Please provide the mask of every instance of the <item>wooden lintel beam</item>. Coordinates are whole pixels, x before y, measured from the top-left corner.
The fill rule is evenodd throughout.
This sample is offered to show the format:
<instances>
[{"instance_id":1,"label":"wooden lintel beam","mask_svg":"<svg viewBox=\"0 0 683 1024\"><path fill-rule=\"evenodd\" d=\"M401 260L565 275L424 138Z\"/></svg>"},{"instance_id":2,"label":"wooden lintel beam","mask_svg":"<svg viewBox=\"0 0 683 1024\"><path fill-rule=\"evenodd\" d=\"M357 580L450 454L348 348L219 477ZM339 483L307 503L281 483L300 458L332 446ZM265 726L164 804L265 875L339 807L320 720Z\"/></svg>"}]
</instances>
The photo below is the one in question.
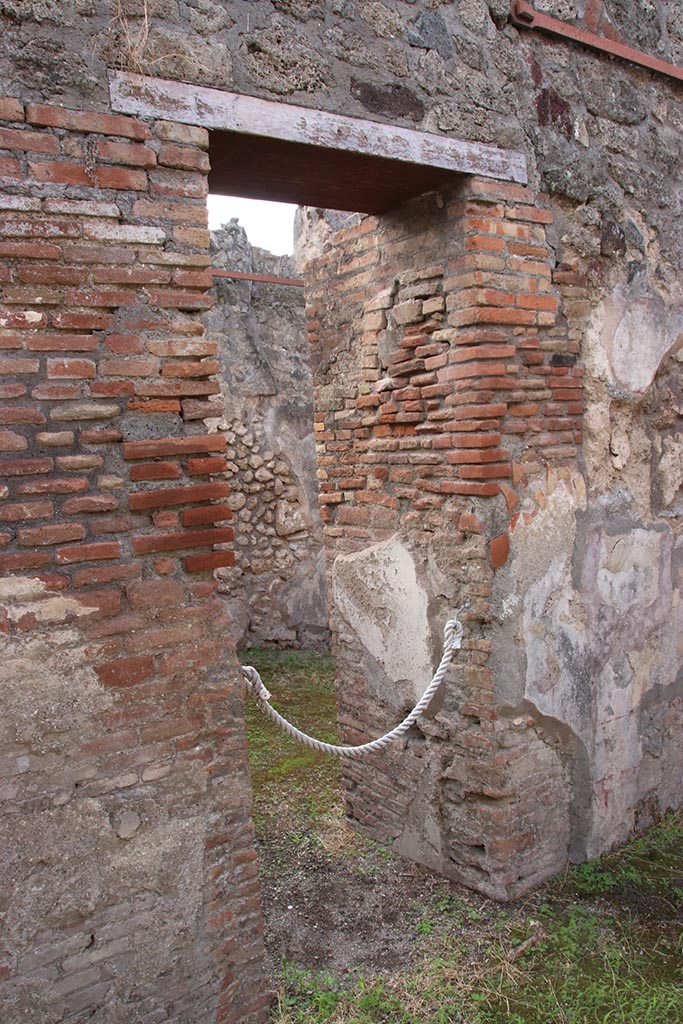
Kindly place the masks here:
<instances>
[{"instance_id":1,"label":"wooden lintel beam","mask_svg":"<svg viewBox=\"0 0 683 1024\"><path fill-rule=\"evenodd\" d=\"M524 184L528 181L524 154L483 144L352 117L343 116L300 106L124 72L113 71L109 73L110 96L113 110L120 113L171 120L244 135L253 135L334 150L436 168L461 174L475 174Z\"/></svg>"},{"instance_id":2,"label":"wooden lintel beam","mask_svg":"<svg viewBox=\"0 0 683 1024\"><path fill-rule=\"evenodd\" d=\"M683 82L683 69L644 52L586 30L582 29L538 11L525 0L511 0L511 20L517 27L540 30L581 44L598 51L607 53Z\"/></svg>"}]
</instances>

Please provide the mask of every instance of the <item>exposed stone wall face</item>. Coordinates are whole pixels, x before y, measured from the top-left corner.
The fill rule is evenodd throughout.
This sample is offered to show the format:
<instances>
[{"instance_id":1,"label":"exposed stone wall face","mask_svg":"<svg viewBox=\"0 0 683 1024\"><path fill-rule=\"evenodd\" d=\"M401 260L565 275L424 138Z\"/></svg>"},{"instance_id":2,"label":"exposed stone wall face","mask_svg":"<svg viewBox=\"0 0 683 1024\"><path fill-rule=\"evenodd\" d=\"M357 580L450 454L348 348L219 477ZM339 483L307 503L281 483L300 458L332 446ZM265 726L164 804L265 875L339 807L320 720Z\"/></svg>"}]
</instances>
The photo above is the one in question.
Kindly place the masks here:
<instances>
[{"instance_id":1,"label":"exposed stone wall face","mask_svg":"<svg viewBox=\"0 0 683 1024\"><path fill-rule=\"evenodd\" d=\"M314 263L310 324L318 381L318 416L343 728L349 738L377 731L413 700L438 655L440 628L454 602L471 599L466 642L439 711L401 751L348 778L351 813L374 834L395 839L397 848L499 897L518 893L574 858L590 856L680 800L682 691L681 370L683 237L679 227L683 102L668 79L509 25L507 0L438 4L359 2L157 0L111 3L4 0L0 5L2 99L0 243L4 355L0 550L6 623L2 679L6 731L5 782L8 913L1 969L4 1020L213 1021L257 1022L266 1014L258 963L259 923L236 665L209 567L226 566L227 517L216 348L199 321L209 302L205 134L199 129L114 116L109 107L106 68L116 66L520 149L529 160L529 190L473 180L444 197L418 200L378 223L365 219ZM679 3L538 1L541 8L683 64Z\"/></svg>"},{"instance_id":2,"label":"exposed stone wall face","mask_svg":"<svg viewBox=\"0 0 683 1024\"><path fill-rule=\"evenodd\" d=\"M313 435L313 395L303 289L297 286L217 278L214 287L215 304L205 319L213 337L218 339L228 460L229 504L234 512L236 554L235 565L220 571L219 591L228 598L234 635L237 643L274 642L312 647L328 643L326 588ZM293 279L297 278L291 258L278 257L250 245L243 228L234 222L212 233L211 256L214 268Z\"/></svg>"},{"instance_id":3,"label":"exposed stone wall face","mask_svg":"<svg viewBox=\"0 0 683 1024\"><path fill-rule=\"evenodd\" d=\"M206 335L200 314L210 304L205 195L208 135L203 129L22 103L0 100L6 191L0 199L2 269L0 447L0 590L1 796L3 941L0 965L2 1021L157 1021L258 1020L266 1001L260 981L260 912L251 829L239 678L225 612L209 570L233 562L224 434L208 431L201 418L209 396L218 394L216 343Z\"/></svg>"}]
</instances>

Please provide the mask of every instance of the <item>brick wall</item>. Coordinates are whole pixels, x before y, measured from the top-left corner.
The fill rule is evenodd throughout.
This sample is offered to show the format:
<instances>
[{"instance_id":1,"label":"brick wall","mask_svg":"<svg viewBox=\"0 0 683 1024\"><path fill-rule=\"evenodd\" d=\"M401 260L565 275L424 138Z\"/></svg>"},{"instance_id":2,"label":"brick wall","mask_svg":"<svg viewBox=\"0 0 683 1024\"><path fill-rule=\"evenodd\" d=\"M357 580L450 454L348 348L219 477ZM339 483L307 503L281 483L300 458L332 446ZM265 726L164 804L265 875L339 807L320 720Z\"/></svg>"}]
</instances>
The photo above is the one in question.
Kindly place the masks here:
<instances>
[{"instance_id":1,"label":"brick wall","mask_svg":"<svg viewBox=\"0 0 683 1024\"><path fill-rule=\"evenodd\" d=\"M334 236L333 244L309 269L309 326L317 394L316 428L321 496L330 569L342 726L347 742L381 733L414 703L413 694L384 666L382 647L399 649L406 641L396 625L412 589L423 588L427 619L408 622L408 645L426 642L430 655L414 683L417 693L425 687L438 660L443 625L452 609L469 600L464 644L450 677L442 710L409 737L406 748L345 769L350 814L369 834L393 841L394 848L497 897L515 895L560 869L565 860L569 779L565 760L530 728L539 722L501 712L490 658L496 634L492 587L495 574L506 563L528 483L541 471L568 480L581 441L582 371L576 364L579 345L559 311L562 287L576 290L582 283L565 267L553 274L545 231L553 216L543 198L520 186L473 179L447 197L426 196L379 220L368 218ZM397 536L416 566L410 587L390 572L381 581L375 558ZM382 639L368 658L367 634L378 623ZM360 564L356 595L345 579Z\"/></svg>"},{"instance_id":2,"label":"brick wall","mask_svg":"<svg viewBox=\"0 0 683 1024\"><path fill-rule=\"evenodd\" d=\"M233 563L224 435L208 432L203 420L217 411L216 342L205 335L201 314L211 301L205 201L208 135L201 128L0 100L0 281L3 295L0 310L0 533L3 747L0 769L6 934L0 957L2 1020L114 1020L125 1006L130 1021L261 1021L266 1001L260 974L261 929L238 672L211 569Z\"/></svg>"}]
</instances>

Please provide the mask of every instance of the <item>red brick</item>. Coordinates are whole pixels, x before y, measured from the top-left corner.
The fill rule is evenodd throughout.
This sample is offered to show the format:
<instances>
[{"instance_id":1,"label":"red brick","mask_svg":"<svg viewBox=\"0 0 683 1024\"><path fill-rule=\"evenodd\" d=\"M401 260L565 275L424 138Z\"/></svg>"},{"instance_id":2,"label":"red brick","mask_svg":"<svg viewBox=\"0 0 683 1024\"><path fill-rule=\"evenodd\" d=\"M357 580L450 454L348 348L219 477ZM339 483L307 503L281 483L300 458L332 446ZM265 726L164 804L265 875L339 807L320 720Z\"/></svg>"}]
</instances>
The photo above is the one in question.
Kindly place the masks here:
<instances>
[{"instance_id":1,"label":"red brick","mask_svg":"<svg viewBox=\"0 0 683 1024\"><path fill-rule=\"evenodd\" d=\"M52 326L58 329L75 330L107 330L111 325L112 318L110 314L74 312L64 312L62 313L53 313L52 318Z\"/></svg>"},{"instance_id":2,"label":"red brick","mask_svg":"<svg viewBox=\"0 0 683 1024\"><path fill-rule=\"evenodd\" d=\"M167 608L176 608L185 604L186 596L183 586L175 580L167 579L163 580L148 580L132 583L127 589L127 595L131 605L136 611L152 611Z\"/></svg>"},{"instance_id":3,"label":"red brick","mask_svg":"<svg viewBox=\"0 0 683 1024\"><path fill-rule=\"evenodd\" d=\"M500 445L501 439L501 434L497 432L488 433L484 432L480 433L468 433L465 432L454 435L453 440L453 448L469 448L496 447ZM487 429L491 424L487 423Z\"/></svg>"},{"instance_id":4,"label":"red brick","mask_svg":"<svg viewBox=\"0 0 683 1024\"><path fill-rule=\"evenodd\" d=\"M88 489L89 483L87 478L68 479L62 478L52 478L52 479L32 481L20 484L17 488L17 494L56 494L77 493Z\"/></svg>"},{"instance_id":5,"label":"red brick","mask_svg":"<svg viewBox=\"0 0 683 1024\"><path fill-rule=\"evenodd\" d=\"M100 429L80 430L79 439L82 445L101 444L118 442L122 439L122 435L119 430L112 428L104 428Z\"/></svg>"},{"instance_id":6,"label":"red brick","mask_svg":"<svg viewBox=\"0 0 683 1024\"><path fill-rule=\"evenodd\" d=\"M450 451L446 453L446 459L449 464L483 464L487 463L498 462L509 457L510 453L508 451L499 449L470 449Z\"/></svg>"},{"instance_id":7,"label":"red brick","mask_svg":"<svg viewBox=\"0 0 683 1024\"><path fill-rule=\"evenodd\" d=\"M8 157L0 157L0 177L15 178L22 178L22 173L19 163L16 159Z\"/></svg>"},{"instance_id":8,"label":"red brick","mask_svg":"<svg viewBox=\"0 0 683 1024\"><path fill-rule=\"evenodd\" d=\"M180 516L183 526L191 526L210 523L227 521L231 519L233 514L229 506L223 505L217 505L190 509L180 511Z\"/></svg>"},{"instance_id":9,"label":"red brick","mask_svg":"<svg viewBox=\"0 0 683 1024\"><path fill-rule=\"evenodd\" d=\"M524 294L518 296L516 302L519 307L536 310L547 310L554 311L558 309L559 301L555 296L545 295Z\"/></svg>"},{"instance_id":10,"label":"red brick","mask_svg":"<svg viewBox=\"0 0 683 1024\"><path fill-rule=\"evenodd\" d=\"M28 440L23 436L11 431L0 431L0 452L7 452L22 451L28 449Z\"/></svg>"},{"instance_id":11,"label":"red brick","mask_svg":"<svg viewBox=\"0 0 683 1024\"><path fill-rule=\"evenodd\" d=\"M80 385L72 384L63 384L43 383L34 388L31 393L32 397L40 401L49 401L74 399L80 397L82 392Z\"/></svg>"},{"instance_id":12,"label":"red brick","mask_svg":"<svg viewBox=\"0 0 683 1024\"><path fill-rule=\"evenodd\" d=\"M549 224L553 224L553 213L549 210L526 206L521 208L517 207L508 207L505 212L505 216L510 219L527 221L532 223Z\"/></svg>"},{"instance_id":13,"label":"red brick","mask_svg":"<svg viewBox=\"0 0 683 1024\"><path fill-rule=\"evenodd\" d=\"M107 141L100 141L97 146L97 154L99 159L109 163L114 163L146 168L156 166L156 153L146 146L134 143L127 143Z\"/></svg>"},{"instance_id":14,"label":"red brick","mask_svg":"<svg viewBox=\"0 0 683 1024\"><path fill-rule=\"evenodd\" d=\"M234 534L231 527L216 527L212 529L200 530L189 530L172 534L163 534L135 537L132 540L133 551L137 554L144 554L163 551L179 550L194 547L207 546L232 541Z\"/></svg>"},{"instance_id":15,"label":"red brick","mask_svg":"<svg viewBox=\"0 0 683 1024\"><path fill-rule=\"evenodd\" d=\"M154 658L150 655L136 656L116 659L95 667L96 672L103 686L123 687L135 685L148 679L154 674Z\"/></svg>"},{"instance_id":16,"label":"red brick","mask_svg":"<svg viewBox=\"0 0 683 1024\"><path fill-rule=\"evenodd\" d=\"M97 167L92 170L87 169L84 165L59 161L41 163L29 162L30 175L37 181L41 182L121 190L147 191L147 179L144 171L118 167Z\"/></svg>"},{"instance_id":17,"label":"red brick","mask_svg":"<svg viewBox=\"0 0 683 1024\"><path fill-rule=\"evenodd\" d=\"M41 567L47 564L51 561L51 557L50 553L38 552L26 552L28 553L16 554L0 555L0 572L7 572L20 571L24 569L33 569Z\"/></svg>"},{"instance_id":18,"label":"red brick","mask_svg":"<svg viewBox=\"0 0 683 1024\"><path fill-rule=\"evenodd\" d=\"M506 367L504 363L500 362L483 360L453 365L450 365L439 371L439 379L444 381L461 380L477 377L506 376Z\"/></svg>"},{"instance_id":19,"label":"red brick","mask_svg":"<svg viewBox=\"0 0 683 1024\"><path fill-rule=\"evenodd\" d=\"M93 536L99 536L109 534L114 534L128 532L133 528L134 524L132 517L120 515L122 516L98 516L90 520L89 524L90 531Z\"/></svg>"},{"instance_id":20,"label":"red brick","mask_svg":"<svg viewBox=\"0 0 683 1024\"><path fill-rule=\"evenodd\" d=\"M504 565L508 558L510 549L510 541L508 533L504 533L491 540L489 544L489 551L492 565L494 569L499 568Z\"/></svg>"},{"instance_id":21,"label":"red brick","mask_svg":"<svg viewBox=\"0 0 683 1024\"><path fill-rule=\"evenodd\" d=\"M130 381L111 381L107 382L99 381L90 385L90 395L93 397L129 397L134 394L134 384Z\"/></svg>"},{"instance_id":22,"label":"red brick","mask_svg":"<svg viewBox=\"0 0 683 1024\"><path fill-rule=\"evenodd\" d=\"M99 290L88 290L68 289L66 292L65 301L68 305L100 308L124 306L131 303L136 295L133 291L103 289Z\"/></svg>"},{"instance_id":23,"label":"red brick","mask_svg":"<svg viewBox=\"0 0 683 1024\"><path fill-rule=\"evenodd\" d=\"M187 397L198 395L210 395L219 394L221 389L219 384L211 380L202 381L190 380L176 381L172 380L145 382L137 385L136 394L142 397L159 398Z\"/></svg>"},{"instance_id":24,"label":"red brick","mask_svg":"<svg viewBox=\"0 0 683 1024\"><path fill-rule=\"evenodd\" d=\"M59 153L59 140L54 136L21 128L12 129L0 128L0 149L7 150L16 150L54 155Z\"/></svg>"},{"instance_id":25,"label":"red brick","mask_svg":"<svg viewBox=\"0 0 683 1024\"><path fill-rule=\"evenodd\" d=\"M49 458L27 458L23 459L8 460L0 462L0 475L4 474L8 476L16 476L51 473L53 466L53 460Z\"/></svg>"},{"instance_id":26,"label":"red brick","mask_svg":"<svg viewBox=\"0 0 683 1024\"><path fill-rule=\"evenodd\" d=\"M21 545L34 547L39 546L54 545L70 541L83 539L86 534L85 528L79 523L72 524L54 524L46 526L18 529L18 540Z\"/></svg>"},{"instance_id":27,"label":"red brick","mask_svg":"<svg viewBox=\"0 0 683 1024\"><path fill-rule=\"evenodd\" d=\"M71 238L80 237L80 226L76 220L62 220L46 217L41 220L31 220L24 218L8 218L0 221L0 234L25 238L56 238L60 237Z\"/></svg>"},{"instance_id":28,"label":"red brick","mask_svg":"<svg viewBox=\"0 0 683 1024\"><path fill-rule=\"evenodd\" d=\"M148 414L173 413L180 411L180 402L176 400L149 400L145 401L131 401L128 406L129 411L137 411Z\"/></svg>"},{"instance_id":29,"label":"red brick","mask_svg":"<svg viewBox=\"0 0 683 1024\"><path fill-rule=\"evenodd\" d=\"M99 341L98 336L91 334L52 333L26 334L26 346L29 350L38 351L91 351L97 348Z\"/></svg>"},{"instance_id":30,"label":"red brick","mask_svg":"<svg viewBox=\"0 0 683 1024\"><path fill-rule=\"evenodd\" d=\"M225 435L221 434L206 435L177 438L163 438L156 441L137 441L125 442L123 446L124 459L129 460L169 455L178 455L187 453L224 451L227 443Z\"/></svg>"},{"instance_id":31,"label":"red brick","mask_svg":"<svg viewBox=\"0 0 683 1024\"><path fill-rule=\"evenodd\" d=\"M126 581L137 578L141 575L142 569L141 565L105 565L79 570L74 573L73 581L75 587L81 587L118 581Z\"/></svg>"},{"instance_id":32,"label":"red brick","mask_svg":"<svg viewBox=\"0 0 683 1024\"><path fill-rule=\"evenodd\" d=\"M165 309L195 310L208 309L214 304L211 296L198 292L185 291L178 289L148 289L150 305Z\"/></svg>"},{"instance_id":33,"label":"red brick","mask_svg":"<svg viewBox=\"0 0 683 1024\"><path fill-rule=\"evenodd\" d=\"M43 313L39 313L35 310L29 311L20 311L15 309L3 311L3 319L4 327L8 328L27 329L36 329L43 326L47 323L47 316Z\"/></svg>"},{"instance_id":34,"label":"red brick","mask_svg":"<svg viewBox=\"0 0 683 1024\"><path fill-rule=\"evenodd\" d=\"M230 491L229 485L224 483L210 483L152 491L141 492L130 495L129 502L131 510L139 510L157 508L227 497Z\"/></svg>"},{"instance_id":35,"label":"red brick","mask_svg":"<svg viewBox=\"0 0 683 1024\"><path fill-rule=\"evenodd\" d=\"M183 474L181 466L174 462L163 461L159 462L145 463L138 465L131 466L130 476L132 481L149 480L176 479L180 478Z\"/></svg>"},{"instance_id":36,"label":"red brick","mask_svg":"<svg viewBox=\"0 0 683 1024\"><path fill-rule=\"evenodd\" d=\"M207 360L202 361L165 363L162 368L162 376L173 378L189 378L210 376L218 372L219 365L217 360Z\"/></svg>"},{"instance_id":37,"label":"red brick","mask_svg":"<svg viewBox=\"0 0 683 1024\"><path fill-rule=\"evenodd\" d=\"M106 376L141 377L156 376L159 369L159 360L155 358L130 358L128 359L111 359L103 360L100 365L100 373Z\"/></svg>"},{"instance_id":38,"label":"red brick","mask_svg":"<svg viewBox=\"0 0 683 1024\"><path fill-rule=\"evenodd\" d=\"M196 572L234 565L235 559L234 552L228 551L223 551L189 556L183 559L183 567L188 572Z\"/></svg>"},{"instance_id":39,"label":"red brick","mask_svg":"<svg viewBox=\"0 0 683 1024\"><path fill-rule=\"evenodd\" d=\"M39 366L39 361L35 359L16 357L5 357L0 359L0 375L9 376L24 374L33 374L38 372Z\"/></svg>"},{"instance_id":40,"label":"red brick","mask_svg":"<svg viewBox=\"0 0 683 1024\"><path fill-rule=\"evenodd\" d=\"M26 109L26 121L46 127L62 128L85 133L96 133L108 136L120 136L140 141L146 140L152 137L152 133L144 123L133 118L114 114L74 111L60 106L29 104Z\"/></svg>"},{"instance_id":41,"label":"red brick","mask_svg":"<svg viewBox=\"0 0 683 1024\"><path fill-rule=\"evenodd\" d=\"M0 120L12 122L20 122L24 120L24 109L22 103L17 99L10 97L0 97Z\"/></svg>"},{"instance_id":42,"label":"red brick","mask_svg":"<svg viewBox=\"0 0 683 1024\"><path fill-rule=\"evenodd\" d=\"M512 476L512 469L509 463L504 464L478 465L466 465L460 467L459 474L463 480L481 480L503 478Z\"/></svg>"},{"instance_id":43,"label":"red brick","mask_svg":"<svg viewBox=\"0 0 683 1024\"><path fill-rule=\"evenodd\" d=\"M489 482L481 483L473 481L444 481L440 484L439 489L442 493L468 496L485 497L494 496L500 493L500 486L495 482Z\"/></svg>"},{"instance_id":44,"label":"red brick","mask_svg":"<svg viewBox=\"0 0 683 1024\"><path fill-rule=\"evenodd\" d=\"M91 543L57 549L56 556L57 562L61 564L104 559L116 559L121 557L121 550L119 542L111 541L109 542Z\"/></svg>"},{"instance_id":45,"label":"red brick","mask_svg":"<svg viewBox=\"0 0 683 1024\"><path fill-rule=\"evenodd\" d=\"M505 240L501 238L484 235L475 234L465 238L465 250L470 252L475 251L498 252L504 252L506 244Z\"/></svg>"},{"instance_id":46,"label":"red brick","mask_svg":"<svg viewBox=\"0 0 683 1024\"><path fill-rule=\"evenodd\" d=\"M193 287L205 289L212 288L214 281L213 276L210 270L195 271L178 269L173 272L173 279L174 283L182 287Z\"/></svg>"},{"instance_id":47,"label":"red brick","mask_svg":"<svg viewBox=\"0 0 683 1024\"><path fill-rule=\"evenodd\" d=\"M152 513L152 522L155 528L160 530L177 529L180 527L180 520L177 512L170 510L158 510Z\"/></svg>"},{"instance_id":48,"label":"red brick","mask_svg":"<svg viewBox=\"0 0 683 1024\"><path fill-rule=\"evenodd\" d=\"M169 284L171 277L170 270L156 268L150 269L135 267L124 267L114 266L112 267L95 267L92 272L92 278L95 283L134 284Z\"/></svg>"},{"instance_id":49,"label":"red brick","mask_svg":"<svg viewBox=\"0 0 683 1024\"><path fill-rule=\"evenodd\" d=\"M183 147L169 143L161 143L158 158L159 164L186 170L207 172L210 166L208 156L205 152L189 147Z\"/></svg>"},{"instance_id":50,"label":"red brick","mask_svg":"<svg viewBox=\"0 0 683 1024\"><path fill-rule=\"evenodd\" d=\"M191 224L207 225L208 220L208 213L206 203L202 201L196 203L175 201L171 203L167 200L159 201L144 198L136 201L133 205L132 213L135 218L154 219ZM211 279L208 284L201 284L201 288L210 288L212 284Z\"/></svg>"},{"instance_id":51,"label":"red brick","mask_svg":"<svg viewBox=\"0 0 683 1024\"><path fill-rule=\"evenodd\" d=\"M481 534L483 531L483 525L474 514L467 512L463 512L460 516L458 522L458 526L461 531L465 532Z\"/></svg>"},{"instance_id":52,"label":"red brick","mask_svg":"<svg viewBox=\"0 0 683 1024\"><path fill-rule=\"evenodd\" d=\"M91 379L96 377L96 364L90 360L73 358L47 358L47 377L50 379L58 378L71 379Z\"/></svg>"},{"instance_id":53,"label":"red brick","mask_svg":"<svg viewBox=\"0 0 683 1024\"><path fill-rule=\"evenodd\" d=\"M20 267L18 273L19 281L26 284L54 284L75 285L87 280L87 272L82 268L49 265L45 265Z\"/></svg>"},{"instance_id":54,"label":"red brick","mask_svg":"<svg viewBox=\"0 0 683 1024\"><path fill-rule=\"evenodd\" d=\"M505 345L492 345L481 344L470 346L458 347L449 355L449 363L461 363L474 360L499 359L508 359L514 357L516 350L515 346L511 344Z\"/></svg>"},{"instance_id":55,"label":"red brick","mask_svg":"<svg viewBox=\"0 0 683 1024\"><path fill-rule=\"evenodd\" d=\"M501 491L505 498L506 504L508 511L512 512L519 502L519 498L513 489L501 481L500 486Z\"/></svg>"},{"instance_id":56,"label":"red brick","mask_svg":"<svg viewBox=\"0 0 683 1024\"><path fill-rule=\"evenodd\" d=\"M54 513L54 505L50 500L37 501L17 502L0 504L0 521L12 522L38 520L52 517Z\"/></svg>"},{"instance_id":57,"label":"red brick","mask_svg":"<svg viewBox=\"0 0 683 1024\"><path fill-rule=\"evenodd\" d=\"M82 514L80 513L91 514L111 511L118 508L118 499L112 495L87 495L82 497L72 498L65 501L62 507L63 513L67 515Z\"/></svg>"},{"instance_id":58,"label":"red brick","mask_svg":"<svg viewBox=\"0 0 683 1024\"><path fill-rule=\"evenodd\" d=\"M221 457L212 457L214 458L194 459L188 459L188 471L190 475L211 475L225 472L228 464L225 458Z\"/></svg>"}]
</instances>

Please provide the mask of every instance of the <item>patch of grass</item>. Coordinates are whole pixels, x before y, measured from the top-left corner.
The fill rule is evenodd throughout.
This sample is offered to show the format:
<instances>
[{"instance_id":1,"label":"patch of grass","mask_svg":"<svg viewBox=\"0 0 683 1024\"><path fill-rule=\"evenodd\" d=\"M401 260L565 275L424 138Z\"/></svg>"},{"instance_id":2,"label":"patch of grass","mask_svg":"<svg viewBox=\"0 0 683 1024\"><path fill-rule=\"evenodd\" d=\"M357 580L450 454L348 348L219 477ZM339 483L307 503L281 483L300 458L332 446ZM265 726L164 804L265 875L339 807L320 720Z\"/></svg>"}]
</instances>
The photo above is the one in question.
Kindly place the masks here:
<instances>
[{"instance_id":1,"label":"patch of grass","mask_svg":"<svg viewBox=\"0 0 683 1024\"><path fill-rule=\"evenodd\" d=\"M680 950L653 943L652 932L608 918L583 906L548 905L542 921L516 922L501 940L491 937L473 956L466 943L451 945L446 955L426 958L417 969L380 978L355 978L349 987L328 975L301 971L291 964L284 965L279 1005L273 1020L279 1024L679 1024L683 1019L683 975ZM533 942L518 961L514 955L530 938Z\"/></svg>"},{"instance_id":2,"label":"patch of grass","mask_svg":"<svg viewBox=\"0 0 683 1024\"><path fill-rule=\"evenodd\" d=\"M423 901L413 903L401 926L410 935L414 953L402 969L380 974L303 971L295 962L283 963L278 1004L271 1024L683 1024L683 814L673 814L614 853L576 867L520 903L500 906L447 882ZM342 860L364 886L379 879L393 856L386 848L355 835L343 818L343 797L339 762L304 748L280 732L250 703L246 711L258 832L284 872L315 857ZM274 696L273 704L304 730L334 743L336 737L333 673L330 659L323 655L275 650L248 650L241 660L256 665Z\"/></svg>"},{"instance_id":3,"label":"patch of grass","mask_svg":"<svg viewBox=\"0 0 683 1024\"><path fill-rule=\"evenodd\" d=\"M632 840L622 848L595 861L580 865L567 872L561 891L569 895L579 895L583 897L605 897L622 908L626 905L639 916L656 915L660 920L680 914L683 891L683 814L672 814Z\"/></svg>"},{"instance_id":4,"label":"patch of grass","mask_svg":"<svg viewBox=\"0 0 683 1024\"><path fill-rule=\"evenodd\" d=\"M313 823L334 811L338 817L343 809L340 762L293 741L261 713L253 701L247 696L246 716L249 756L254 798L254 816L257 830L280 825L299 831L312 828ZM305 651L291 651L274 648L248 648L239 652L240 663L254 665L273 694L272 703L286 717L305 731L327 742L337 742L333 663L329 655Z\"/></svg>"}]
</instances>

